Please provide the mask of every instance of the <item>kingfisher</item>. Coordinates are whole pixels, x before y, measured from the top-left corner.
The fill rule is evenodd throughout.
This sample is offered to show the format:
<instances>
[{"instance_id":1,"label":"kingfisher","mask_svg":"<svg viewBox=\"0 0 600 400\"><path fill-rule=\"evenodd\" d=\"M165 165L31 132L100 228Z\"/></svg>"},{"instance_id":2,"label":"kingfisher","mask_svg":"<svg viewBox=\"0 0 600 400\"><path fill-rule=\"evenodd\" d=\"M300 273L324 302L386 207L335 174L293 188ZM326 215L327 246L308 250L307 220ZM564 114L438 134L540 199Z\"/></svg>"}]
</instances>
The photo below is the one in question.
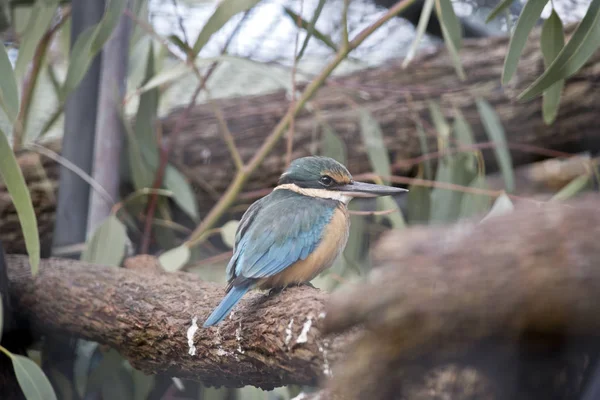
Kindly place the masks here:
<instances>
[{"instance_id":1,"label":"kingfisher","mask_svg":"<svg viewBox=\"0 0 600 400\"><path fill-rule=\"evenodd\" d=\"M221 322L246 293L255 288L264 290L273 289L278 290L286 287L307 284L320 273L330 267L345 247L348 240L350 221L347 205L351 199L358 197L372 197L392 195L408 191L404 189L355 181L345 166L331 158L319 156L296 158L280 177L277 185L271 193L253 203L242 216L236 231L232 257L227 266L226 273L228 283L225 296L203 325L205 328Z\"/></svg>"}]
</instances>

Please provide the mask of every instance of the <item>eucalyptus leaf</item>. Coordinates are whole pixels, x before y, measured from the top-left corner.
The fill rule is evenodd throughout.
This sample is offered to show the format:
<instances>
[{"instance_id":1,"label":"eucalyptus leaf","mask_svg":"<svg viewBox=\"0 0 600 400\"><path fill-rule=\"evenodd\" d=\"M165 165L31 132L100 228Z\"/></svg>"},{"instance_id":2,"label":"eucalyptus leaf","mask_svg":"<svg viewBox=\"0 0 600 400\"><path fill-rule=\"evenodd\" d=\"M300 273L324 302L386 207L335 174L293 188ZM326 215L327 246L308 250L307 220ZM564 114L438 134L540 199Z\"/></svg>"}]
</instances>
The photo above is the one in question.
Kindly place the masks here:
<instances>
[{"instance_id":1,"label":"eucalyptus leaf","mask_svg":"<svg viewBox=\"0 0 600 400\"><path fill-rule=\"evenodd\" d=\"M15 123L19 110L19 94L13 69L4 44L0 41L0 105L3 109L11 122Z\"/></svg>"},{"instance_id":2,"label":"eucalyptus leaf","mask_svg":"<svg viewBox=\"0 0 600 400\"><path fill-rule=\"evenodd\" d=\"M483 218L481 222L482 222L491 218L507 214L514 210L514 206L512 202L508 196L504 193L497 197L491 209L487 215Z\"/></svg>"},{"instance_id":3,"label":"eucalyptus leaf","mask_svg":"<svg viewBox=\"0 0 600 400\"><path fill-rule=\"evenodd\" d=\"M296 58L297 60L301 59L306 49L310 39L315 32L318 32L315 27L317 21L321 14L323 8L327 0L320 0L316 7L309 25L306 29L307 29L307 34L301 47ZM334 46L335 48L335 43Z\"/></svg>"},{"instance_id":4,"label":"eucalyptus leaf","mask_svg":"<svg viewBox=\"0 0 600 400\"><path fill-rule=\"evenodd\" d=\"M56 367L52 367L48 372L49 378L55 389L56 387L57 397L63 400L75 400L75 395L74 390L70 380Z\"/></svg>"},{"instance_id":5,"label":"eucalyptus leaf","mask_svg":"<svg viewBox=\"0 0 600 400\"><path fill-rule=\"evenodd\" d=\"M450 0L436 0L436 10L440 24L445 43L457 74L460 80L465 80L466 76L458 53L460 48L462 34L460 30L461 26L453 10Z\"/></svg>"},{"instance_id":6,"label":"eucalyptus leaf","mask_svg":"<svg viewBox=\"0 0 600 400\"><path fill-rule=\"evenodd\" d=\"M297 14L287 7L284 7L284 11L293 21L294 25L298 25L298 21L300 21L300 26L308 32L310 30L313 35L328 47L337 53L337 47L334 41L328 36L318 30L312 25ZM300 51L298 57L297 55L297 60L299 60L301 56Z\"/></svg>"},{"instance_id":7,"label":"eucalyptus leaf","mask_svg":"<svg viewBox=\"0 0 600 400\"><path fill-rule=\"evenodd\" d=\"M540 46L543 54L545 67L548 68L560 52L564 46L564 34L562 21L554 9L549 18L545 20L542 30ZM543 92L543 103L542 107L544 122L549 125L556 119L559 107L561 94L565 82L562 78Z\"/></svg>"},{"instance_id":8,"label":"eucalyptus leaf","mask_svg":"<svg viewBox=\"0 0 600 400\"><path fill-rule=\"evenodd\" d=\"M396 210L392 213L384 215L390 220L393 229L402 229L406 227L406 223L402 214L402 213L393 197L389 196L383 196L376 199L378 204L378 208L380 211L393 209Z\"/></svg>"},{"instance_id":9,"label":"eucalyptus leaf","mask_svg":"<svg viewBox=\"0 0 600 400\"><path fill-rule=\"evenodd\" d=\"M473 146L475 143L474 135L471 128L466 119L462 113L459 109L455 109L455 118L453 126L453 129L457 138L458 143L462 146L466 147ZM467 157L467 167L470 171L475 172L477 168L477 159L476 155L472 152L468 152L465 156Z\"/></svg>"},{"instance_id":10,"label":"eucalyptus leaf","mask_svg":"<svg viewBox=\"0 0 600 400\"><path fill-rule=\"evenodd\" d=\"M442 143L440 150L444 147L448 145L449 136L450 136L451 129L443 114L441 109L437 102L433 101L428 101L428 106L432 121L440 139L441 139Z\"/></svg>"},{"instance_id":11,"label":"eucalyptus leaf","mask_svg":"<svg viewBox=\"0 0 600 400\"><path fill-rule=\"evenodd\" d=\"M323 122L322 124L321 153L324 156L332 158L337 161L345 165L347 160L346 155L347 150L346 149L345 143L341 140L337 134L327 123Z\"/></svg>"},{"instance_id":12,"label":"eucalyptus leaf","mask_svg":"<svg viewBox=\"0 0 600 400\"><path fill-rule=\"evenodd\" d=\"M512 78L517 69L518 63L531 31L539 19L542 12L549 0L528 0L525 4L517 21L515 29L510 39L508 52L505 57L502 78L502 84L506 85Z\"/></svg>"},{"instance_id":13,"label":"eucalyptus leaf","mask_svg":"<svg viewBox=\"0 0 600 400\"><path fill-rule=\"evenodd\" d=\"M169 250L160 255L158 259L159 259L160 264L164 270L170 272L174 272L179 270L189 261L191 253L189 247L184 244Z\"/></svg>"},{"instance_id":14,"label":"eucalyptus leaf","mask_svg":"<svg viewBox=\"0 0 600 400\"><path fill-rule=\"evenodd\" d=\"M96 54L101 51L105 43L109 40L123 13L127 4L127 1L119 0L108 0L105 13L101 21L98 25L97 29L91 48L92 53Z\"/></svg>"},{"instance_id":15,"label":"eucalyptus leaf","mask_svg":"<svg viewBox=\"0 0 600 400\"><path fill-rule=\"evenodd\" d=\"M511 155L507 144L505 132L499 118L489 103L481 97L476 100L477 108L485 130L489 138L494 144L494 150L506 186L506 190L510 192L514 190L515 184L514 172Z\"/></svg>"},{"instance_id":16,"label":"eucalyptus leaf","mask_svg":"<svg viewBox=\"0 0 600 400\"><path fill-rule=\"evenodd\" d=\"M432 10L436 0L425 0L420 16L418 24L416 30L415 38L413 40L405 58L402 65L405 69L415 56L415 55L429 22Z\"/></svg>"},{"instance_id":17,"label":"eucalyptus leaf","mask_svg":"<svg viewBox=\"0 0 600 400\"><path fill-rule=\"evenodd\" d=\"M218 4L214 12L203 27L194 43L192 56L196 57L204 46L208 42L212 35L223 27L232 17L241 12L247 11L259 2L261 0L221 0Z\"/></svg>"},{"instance_id":18,"label":"eucalyptus leaf","mask_svg":"<svg viewBox=\"0 0 600 400\"><path fill-rule=\"evenodd\" d=\"M42 1L36 1L32 8L27 25L19 39L19 50L17 59L15 65L15 73L19 80L24 77L26 71L29 64L33 58L37 47L44 34L49 29L58 7L59 0L44 0Z\"/></svg>"},{"instance_id":19,"label":"eucalyptus leaf","mask_svg":"<svg viewBox=\"0 0 600 400\"><path fill-rule=\"evenodd\" d=\"M96 264L117 267L119 266L125 254L128 239L126 229L122 222L115 215L110 215L100 224L87 244L81 256L81 260Z\"/></svg>"},{"instance_id":20,"label":"eucalyptus leaf","mask_svg":"<svg viewBox=\"0 0 600 400\"><path fill-rule=\"evenodd\" d=\"M376 174L382 177L383 182L387 180L384 178L391 175L391 165L384 141L383 134L378 123L366 109L360 109L359 113L360 117L361 134L371 164Z\"/></svg>"},{"instance_id":21,"label":"eucalyptus leaf","mask_svg":"<svg viewBox=\"0 0 600 400\"><path fill-rule=\"evenodd\" d=\"M465 218L483 214L490 210L491 200L490 196L482 194L470 193L467 192L463 194L461 201L461 206L459 216L461 218ZM470 188L479 189L487 189L486 179L484 175L478 174L469 185Z\"/></svg>"},{"instance_id":22,"label":"eucalyptus leaf","mask_svg":"<svg viewBox=\"0 0 600 400\"><path fill-rule=\"evenodd\" d=\"M586 13L569 40L549 67L527 88L517 98L522 101L527 101L532 99L561 79L565 79L573 75L584 65L600 46L600 0L592 0Z\"/></svg>"},{"instance_id":23,"label":"eucalyptus leaf","mask_svg":"<svg viewBox=\"0 0 600 400\"><path fill-rule=\"evenodd\" d=\"M233 248L235 244L236 234L240 221L236 220L230 220L222 226L221 231L221 237L224 242L228 247Z\"/></svg>"},{"instance_id":24,"label":"eucalyptus leaf","mask_svg":"<svg viewBox=\"0 0 600 400\"><path fill-rule=\"evenodd\" d=\"M40 246L37 221L34 209L28 188L18 163L9 143L6 135L0 129L0 177L3 181L10 195L18 216L28 255L32 273L34 276L37 274L40 260Z\"/></svg>"},{"instance_id":25,"label":"eucalyptus leaf","mask_svg":"<svg viewBox=\"0 0 600 400\"><path fill-rule=\"evenodd\" d=\"M16 377L20 387L27 400L56 400L57 398L53 388L50 382L40 367L30 359L20 355L12 354L10 357L12 362Z\"/></svg>"},{"instance_id":26,"label":"eucalyptus leaf","mask_svg":"<svg viewBox=\"0 0 600 400\"><path fill-rule=\"evenodd\" d=\"M431 190L427 187L416 185L410 185L407 197L407 216L408 220L411 225L421 224L425 224L429 221L429 217L431 204ZM420 178L419 174L416 178Z\"/></svg>"},{"instance_id":27,"label":"eucalyptus leaf","mask_svg":"<svg viewBox=\"0 0 600 400\"><path fill-rule=\"evenodd\" d=\"M456 221L460 215L463 192L458 190L453 190L440 187L435 187L431 192L430 223L448 223ZM464 154L457 154L445 157L439 160L435 181L442 183L447 183L465 186L473 179L474 174L466 168L466 158Z\"/></svg>"},{"instance_id":28,"label":"eucalyptus leaf","mask_svg":"<svg viewBox=\"0 0 600 400\"><path fill-rule=\"evenodd\" d=\"M193 221L198 222L199 220L199 213L195 196L191 186L188 180L181 172L171 165L167 165L165 173L164 182L165 187L173 193L173 199L176 203Z\"/></svg>"},{"instance_id":29,"label":"eucalyptus leaf","mask_svg":"<svg viewBox=\"0 0 600 400\"><path fill-rule=\"evenodd\" d=\"M591 175L585 174L575 178L565 186L549 200L551 201L563 201L573 197L583 190L588 187L591 182Z\"/></svg>"},{"instance_id":30,"label":"eucalyptus leaf","mask_svg":"<svg viewBox=\"0 0 600 400\"><path fill-rule=\"evenodd\" d=\"M496 18L501 12L509 8L515 0L502 0L490 13L484 22L488 23L492 20Z\"/></svg>"}]
</instances>

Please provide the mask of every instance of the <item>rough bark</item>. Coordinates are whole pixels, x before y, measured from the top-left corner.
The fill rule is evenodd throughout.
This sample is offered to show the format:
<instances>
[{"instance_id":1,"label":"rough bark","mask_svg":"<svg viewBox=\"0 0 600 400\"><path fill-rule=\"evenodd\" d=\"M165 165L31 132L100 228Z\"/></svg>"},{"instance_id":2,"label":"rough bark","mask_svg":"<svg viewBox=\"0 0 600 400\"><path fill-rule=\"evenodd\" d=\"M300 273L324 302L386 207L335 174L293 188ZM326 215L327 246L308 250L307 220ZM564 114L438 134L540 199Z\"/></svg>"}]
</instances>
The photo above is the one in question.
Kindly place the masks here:
<instances>
[{"instance_id":1,"label":"rough bark","mask_svg":"<svg viewBox=\"0 0 600 400\"><path fill-rule=\"evenodd\" d=\"M376 250L375 268L369 282L339 292L329 301L327 295L309 287L291 288L278 295L250 294L221 326L198 330L194 335L195 355L190 355L186 334L195 317L199 326L223 296L223 288L188 273L160 273L153 258L145 257L126 263L126 268L117 269L62 259L42 260L39 276L32 280L26 256L7 256L12 306L40 331L58 331L113 346L142 371L200 380L211 385L240 386L250 384L265 388L294 383L315 384L332 370L334 378L328 390L332 398L387 398L391 390L412 399L421 399L435 387L451 392L456 389L444 387L445 376L457 376L471 392L454 398L485 398L472 393L487 393L492 398L573 398L589 363L591 348L580 338L600 336L599 304L600 272L596 265L600 254L600 198L596 195L567 204L519 207L510 215L496 217L481 223L467 222L447 227L411 229L386 235ZM513 397L494 396L496 390L505 390L510 381ZM553 383L563 389L560 396L555 395ZM565 340L574 350L563 353Z\"/></svg>"},{"instance_id":2,"label":"rough bark","mask_svg":"<svg viewBox=\"0 0 600 400\"><path fill-rule=\"evenodd\" d=\"M336 372L333 388L345 398L385 398L398 389L407 370L400 367L416 361L426 364L455 358L457 354L469 359L491 378L496 378L497 398L576 398L584 374L599 346L600 322L595 316L600 288L600 270L598 266L600 224L600 196L594 195L568 205L558 204L533 205L519 209L512 214L476 223L466 223L437 228L414 228L405 233L395 232L384 236L374 252L377 266L368 284L336 294L327 307L323 331L339 333L356 325L364 326L368 331L353 348L342 370Z\"/></svg>"},{"instance_id":3,"label":"rough bark","mask_svg":"<svg viewBox=\"0 0 600 400\"><path fill-rule=\"evenodd\" d=\"M406 69L400 68L401 61L330 80L311 102L312 110L318 110L321 118L329 124L346 144L349 169L355 174L369 172L371 168L360 133L360 122L353 104L357 104L369 111L382 126L385 144L397 174L410 173L402 160L421 155L414 119L419 116L430 128L427 100L439 99L446 115L453 117L452 106L458 106L471 124L478 142L488 142L474 103L475 95L487 99L495 108L505 128L508 141L567 151L599 150L600 146L596 121L600 108L595 95L599 72L600 53L595 54L585 68L566 82L557 122L547 127L541 118L541 99L523 104L515 102L516 89L522 89L542 72L543 64L539 48L539 33L534 33L522 56L517 74L508 87L500 86L500 77L508 38L490 38L478 40L466 40L461 55L468 80L459 82L445 49L441 48L418 58ZM201 104L194 108L177 141L171 160L183 171L195 188L201 212L207 212L231 181L235 170L234 165L223 141L218 121L211 105ZM288 109L286 94L281 91L269 94L218 100L214 103L220 108L244 160L249 159ZM31 188L45 243L51 235L56 200L46 191L56 189L57 163L29 152L22 152L19 159ZM305 111L295 121L294 158L320 151L321 123L315 112ZM14 210L4 188L0 184L0 236L10 253L25 251ZM246 190L262 189L274 185L285 164L285 145L282 141L271 153L246 185ZM163 120L163 133L169 135L182 111L177 108ZM520 165L541 158L522 151L512 151L514 165ZM496 170L493 152L486 150L484 154L488 173ZM435 131L431 127L428 131L430 152L435 150ZM40 179L41 164L50 182ZM51 149L60 150L60 143L51 143Z\"/></svg>"}]
</instances>

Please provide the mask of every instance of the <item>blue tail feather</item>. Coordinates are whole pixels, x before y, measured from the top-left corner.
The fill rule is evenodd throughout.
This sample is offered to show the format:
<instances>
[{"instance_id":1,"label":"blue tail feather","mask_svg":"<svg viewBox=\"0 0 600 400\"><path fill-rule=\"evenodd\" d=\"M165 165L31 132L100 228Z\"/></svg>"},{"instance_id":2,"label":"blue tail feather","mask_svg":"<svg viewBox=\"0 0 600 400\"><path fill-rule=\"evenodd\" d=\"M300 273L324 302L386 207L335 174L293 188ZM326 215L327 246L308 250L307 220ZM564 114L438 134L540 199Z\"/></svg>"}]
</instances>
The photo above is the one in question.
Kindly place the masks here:
<instances>
[{"instance_id":1,"label":"blue tail feather","mask_svg":"<svg viewBox=\"0 0 600 400\"><path fill-rule=\"evenodd\" d=\"M240 300L250 289L250 285L246 286L232 287L231 289L223 299L217 307L211 314L206 321L203 326L205 328L216 324L222 321L232 309Z\"/></svg>"}]
</instances>

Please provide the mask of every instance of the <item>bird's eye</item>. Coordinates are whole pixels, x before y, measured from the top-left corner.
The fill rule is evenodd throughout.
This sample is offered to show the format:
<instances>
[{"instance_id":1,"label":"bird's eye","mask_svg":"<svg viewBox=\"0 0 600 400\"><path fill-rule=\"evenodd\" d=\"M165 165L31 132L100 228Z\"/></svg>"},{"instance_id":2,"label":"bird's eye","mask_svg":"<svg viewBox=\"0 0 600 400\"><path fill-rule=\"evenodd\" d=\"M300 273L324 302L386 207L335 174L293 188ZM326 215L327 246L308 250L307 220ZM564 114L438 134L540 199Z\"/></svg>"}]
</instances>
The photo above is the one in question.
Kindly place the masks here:
<instances>
[{"instance_id":1,"label":"bird's eye","mask_svg":"<svg viewBox=\"0 0 600 400\"><path fill-rule=\"evenodd\" d=\"M333 179L329 176L325 175L320 177L320 183L326 186L330 186L333 182Z\"/></svg>"}]
</instances>

